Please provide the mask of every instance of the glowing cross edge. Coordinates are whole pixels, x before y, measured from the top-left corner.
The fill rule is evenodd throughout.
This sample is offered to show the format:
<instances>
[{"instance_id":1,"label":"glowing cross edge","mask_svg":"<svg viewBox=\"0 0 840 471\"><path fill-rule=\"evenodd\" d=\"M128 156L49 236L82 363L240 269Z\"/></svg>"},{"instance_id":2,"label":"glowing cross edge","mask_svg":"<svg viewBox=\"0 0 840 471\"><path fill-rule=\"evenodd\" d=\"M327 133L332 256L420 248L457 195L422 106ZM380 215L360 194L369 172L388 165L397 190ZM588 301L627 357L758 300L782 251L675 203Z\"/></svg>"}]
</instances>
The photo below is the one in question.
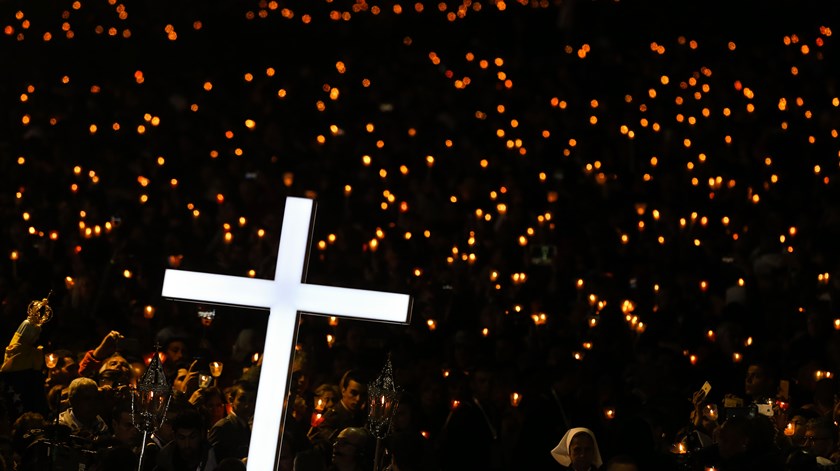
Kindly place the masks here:
<instances>
[{"instance_id":1,"label":"glowing cross edge","mask_svg":"<svg viewBox=\"0 0 840 471\"><path fill-rule=\"evenodd\" d=\"M274 281L270 280L167 269L165 273L162 292L164 298L182 301L198 301L207 303L269 309L267 329L247 463L248 471L274 471L280 446L280 431L285 415L284 403L289 387L289 369L299 312L304 312L396 323L408 323L411 305L410 296L401 294L305 284L306 265L314 211L313 200L289 197L286 201Z\"/></svg>"}]
</instances>

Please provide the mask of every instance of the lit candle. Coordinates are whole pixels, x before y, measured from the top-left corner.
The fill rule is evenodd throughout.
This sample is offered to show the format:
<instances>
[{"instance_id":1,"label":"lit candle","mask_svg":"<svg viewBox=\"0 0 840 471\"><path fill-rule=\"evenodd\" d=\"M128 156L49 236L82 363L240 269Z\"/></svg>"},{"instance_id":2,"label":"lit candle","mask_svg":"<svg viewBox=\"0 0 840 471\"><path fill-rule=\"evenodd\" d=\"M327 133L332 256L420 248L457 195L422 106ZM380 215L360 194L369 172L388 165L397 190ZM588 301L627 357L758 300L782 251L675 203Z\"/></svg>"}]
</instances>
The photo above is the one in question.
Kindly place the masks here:
<instances>
[{"instance_id":1,"label":"lit candle","mask_svg":"<svg viewBox=\"0 0 840 471\"><path fill-rule=\"evenodd\" d=\"M209 364L210 370L211 375L215 378L217 378L221 375L223 368L223 364L222 362L214 361Z\"/></svg>"},{"instance_id":2,"label":"lit candle","mask_svg":"<svg viewBox=\"0 0 840 471\"><path fill-rule=\"evenodd\" d=\"M795 425L793 422L789 422L786 426L784 430L784 435L789 436L793 436L795 433Z\"/></svg>"},{"instance_id":3,"label":"lit candle","mask_svg":"<svg viewBox=\"0 0 840 471\"><path fill-rule=\"evenodd\" d=\"M19 253L17 250L13 250L10 255L10 260L12 261L13 279L17 279L18 276L17 271L17 261L19 258Z\"/></svg>"},{"instance_id":4,"label":"lit candle","mask_svg":"<svg viewBox=\"0 0 840 471\"><path fill-rule=\"evenodd\" d=\"M57 355L54 354L56 353L50 353L45 356L45 362L48 369L53 369L57 365L58 359Z\"/></svg>"},{"instance_id":5,"label":"lit candle","mask_svg":"<svg viewBox=\"0 0 840 471\"><path fill-rule=\"evenodd\" d=\"M716 404L706 404L705 408L706 410L706 416L713 420L717 420L718 416L718 409Z\"/></svg>"},{"instance_id":6,"label":"lit candle","mask_svg":"<svg viewBox=\"0 0 840 471\"><path fill-rule=\"evenodd\" d=\"M312 414L310 424L313 427L317 427L323 422L324 418L323 419L323 414L319 412L316 412Z\"/></svg>"},{"instance_id":7,"label":"lit candle","mask_svg":"<svg viewBox=\"0 0 840 471\"><path fill-rule=\"evenodd\" d=\"M518 407L521 401L522 397L519 393L515 392L512 392L510 396L510 403L512 407Z\"/></svg>"},{"instance_id":8,"label":"lit candle","mask_svg":"<svg viewBox=\"0 0 840 471\"><path fill-rule=\"evenodd\" d=\"M212 379L213 379L211 375L200 373L199 376L199 388L207 388L211 383Z\"/></svg>"}]
</instances>

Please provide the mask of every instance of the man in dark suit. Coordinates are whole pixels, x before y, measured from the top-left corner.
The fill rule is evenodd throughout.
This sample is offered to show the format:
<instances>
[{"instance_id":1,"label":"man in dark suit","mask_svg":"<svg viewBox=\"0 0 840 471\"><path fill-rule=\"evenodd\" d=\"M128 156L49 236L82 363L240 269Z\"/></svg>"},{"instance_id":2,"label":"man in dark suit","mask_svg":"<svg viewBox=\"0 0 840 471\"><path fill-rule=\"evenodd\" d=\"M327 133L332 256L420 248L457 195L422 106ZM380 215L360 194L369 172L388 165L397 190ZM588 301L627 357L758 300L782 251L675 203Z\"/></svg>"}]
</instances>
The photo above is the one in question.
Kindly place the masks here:
<instances>
[{"instance_id":1,"label":"man in dark suit","mask_svg":"<svg viewBox=\"0 0 840 471\"><path fill-rule=\"evenodd\" d=\"M240 459L247 456L250 442L251 426L255 409L256 395L256 387L250 382L240 381L234 385L230 400L232 410L230 414L213 425L209 433L209 440L215 451L219 461L229 457L234 457Z\"/></svg>"}]
</instances>

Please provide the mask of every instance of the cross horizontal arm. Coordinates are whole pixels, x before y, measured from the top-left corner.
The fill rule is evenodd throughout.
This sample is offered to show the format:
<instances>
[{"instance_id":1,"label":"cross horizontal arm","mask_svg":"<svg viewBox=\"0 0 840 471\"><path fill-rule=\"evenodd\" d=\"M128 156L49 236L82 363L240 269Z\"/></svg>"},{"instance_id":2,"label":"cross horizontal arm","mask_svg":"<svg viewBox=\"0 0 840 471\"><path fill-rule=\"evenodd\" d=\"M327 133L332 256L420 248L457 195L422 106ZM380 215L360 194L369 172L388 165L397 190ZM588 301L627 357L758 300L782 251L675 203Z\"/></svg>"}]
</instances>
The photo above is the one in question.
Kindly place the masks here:
<instances>
[{"instance_id":1,"label":"cross horizontal arm","mask_svg":"<svg viewBox=\"0 0 840 471\"><path fill-rule=\"evenodd\" d=\"M304 312L379 321L401 323L407 322L410 310L410 296L401 294L307 284L303 284L299 286L300 293L297 299L297 307L299 311Z\"/></svg>"},{"instance_id":2,"label":"cross horizontal arm","mask_svg":"<svg viewBox=\"0 0 840 471\"><path fill-rule=\"evenodd\" d=\"M270 308L276 297L274 291L278 288L273 281L269 280L178 270L167 269L165 273L162 291L162 297L171 299L256 308Z\"/></svg>"}]
</instances>

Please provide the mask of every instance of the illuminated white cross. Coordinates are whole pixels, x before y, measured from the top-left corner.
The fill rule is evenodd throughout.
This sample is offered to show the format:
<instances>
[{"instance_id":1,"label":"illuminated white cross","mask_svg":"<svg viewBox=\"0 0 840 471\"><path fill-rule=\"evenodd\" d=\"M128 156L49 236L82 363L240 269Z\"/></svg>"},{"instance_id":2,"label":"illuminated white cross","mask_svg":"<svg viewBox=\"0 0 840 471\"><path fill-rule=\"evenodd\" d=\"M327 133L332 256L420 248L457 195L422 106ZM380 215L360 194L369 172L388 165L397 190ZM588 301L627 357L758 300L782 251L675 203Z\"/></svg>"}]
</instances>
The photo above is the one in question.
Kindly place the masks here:
<instances>
[{"instance_id":1,"label":"illuminated white cross","mask_svg":"<svg viewBox=\"0 0 840 471\"><path fill-rule=\"evenodd\" d=\"M410 296L400 294L316 285L304 283L313 214L313 200L287 197L274 280L260 279L166 269L162 292L163 297L178 300L269 309L267 330L247 464L248 471L271 471L275 469L279 447L280 429L285 414L284 401L288 390L290 361L299 313L305 312L389 322L407 323L410 311Z\"/></svg>"}]
</instances>

